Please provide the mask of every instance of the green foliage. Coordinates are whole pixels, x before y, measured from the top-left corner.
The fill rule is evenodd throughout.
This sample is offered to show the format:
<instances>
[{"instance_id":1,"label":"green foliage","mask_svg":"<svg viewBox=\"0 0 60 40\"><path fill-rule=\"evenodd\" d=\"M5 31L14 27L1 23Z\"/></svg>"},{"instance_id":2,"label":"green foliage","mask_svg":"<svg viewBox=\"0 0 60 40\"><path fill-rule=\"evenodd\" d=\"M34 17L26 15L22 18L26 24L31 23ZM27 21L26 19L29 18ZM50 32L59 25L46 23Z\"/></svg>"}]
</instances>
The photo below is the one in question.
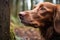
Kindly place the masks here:
<instances>
[{"instance_id":1,"label":"green foliage","mask_svg":"<svg viewBox=\"0 0 60 40\"><path fill-rule=\"evenodd\" d=\"M15 40L15 36L13 30L11 28L10 33L10 40Z\"/></svg>"},{"instance_id":2,"label":"green foliage","mask_svg":"<svg viewBox=\"0 0 60 40\"><path fill-rule=\"evenodd\" d=\"M14 25L11 21L10 26L10 40L15 40L14 28Z\"/></svg>"}]
</instances>

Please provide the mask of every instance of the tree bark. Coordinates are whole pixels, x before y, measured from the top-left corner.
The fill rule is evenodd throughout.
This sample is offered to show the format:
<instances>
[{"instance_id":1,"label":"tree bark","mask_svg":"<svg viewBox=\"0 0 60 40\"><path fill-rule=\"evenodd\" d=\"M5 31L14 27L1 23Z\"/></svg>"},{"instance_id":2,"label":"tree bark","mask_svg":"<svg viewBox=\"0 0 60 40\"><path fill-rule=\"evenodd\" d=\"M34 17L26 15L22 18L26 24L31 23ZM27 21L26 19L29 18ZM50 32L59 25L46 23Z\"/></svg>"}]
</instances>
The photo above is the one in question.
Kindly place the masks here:
<instances>
[{"instance_id":1,"label":"tree bark","mask_svg":"<svg viewBox=\"0 0 60 40\"><path fill-rule=\"evenodd\" d=\"M25 0L22 0L23 4L22 9L23 12L25 9Z\"/></svg>"},{"instance_id":2,"label":"tree bark","mask_svg":"<svg viewBox=\"0 0 60 40\"><path fill-rule=\"evenodd\" d=\"M33 0L31 0L31 11L33 8Z\"/></svg>"},{"instance_id":3,"label":"tree bark","mask_svg":"<svg viewBox=\"0 0 60 40\"><path fill-rule=\"evenodd\" d=\"M9 9L9 0L0 0L0 40L10 40L10 35L9 30L10 32L10 26L9 28L10 24L10 16L9 12L10 14Z\"/></svg>"},{"instance_id":4,"label":"tree bark","mask_svg":"<svg viewBox=\"0 0 60 40\"><path fill-rule=\"evenodd\" d=\"M43 1L50 2L54 2L51 0L45 0Z\"/></svg>"}]
</instances>

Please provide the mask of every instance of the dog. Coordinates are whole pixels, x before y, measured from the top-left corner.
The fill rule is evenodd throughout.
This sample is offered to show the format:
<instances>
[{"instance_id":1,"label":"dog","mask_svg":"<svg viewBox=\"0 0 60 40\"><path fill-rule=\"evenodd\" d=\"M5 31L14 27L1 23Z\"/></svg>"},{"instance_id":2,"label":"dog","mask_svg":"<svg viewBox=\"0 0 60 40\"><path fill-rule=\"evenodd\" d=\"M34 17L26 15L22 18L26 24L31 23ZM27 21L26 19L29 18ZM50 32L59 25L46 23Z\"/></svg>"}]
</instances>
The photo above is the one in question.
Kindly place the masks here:
<instances>
[{"instance_id":1,"label":"dog","mask_svg":"<svg viewBox=\"0 0 60 40\"><path fill-rule=\"evenodd\" d=\"M59 12L60 8L59 10L60 6L49 2L44 2L42 3L38 3L33 9L33 10L26 11L20 12L19 11L19 15L18 13L20 20L21 18L21 21L24 25L31 26L35 28L39 28L40 30L41 36L41 40L52 40L56 34L59 34L60 36L59 32L60 34L60 26L59 28L60 25L58 26L56 25L60 24L60 20L59 16L60 18L60 10Z\"/></svg>"}]
</instances>

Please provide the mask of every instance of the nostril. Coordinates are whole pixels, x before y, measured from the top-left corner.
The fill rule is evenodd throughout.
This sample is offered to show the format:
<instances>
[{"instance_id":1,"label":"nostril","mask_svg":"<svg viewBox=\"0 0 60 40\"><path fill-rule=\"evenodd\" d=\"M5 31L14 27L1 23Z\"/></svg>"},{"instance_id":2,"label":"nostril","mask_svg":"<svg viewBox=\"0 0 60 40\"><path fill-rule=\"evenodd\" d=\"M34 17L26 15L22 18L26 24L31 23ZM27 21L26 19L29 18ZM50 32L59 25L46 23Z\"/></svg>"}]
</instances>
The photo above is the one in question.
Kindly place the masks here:
<instances>
[{"instance_id":1,"label":"nostril","mask_svg":"<svg viewBox=\"0 0 60 40\"><path fill-rule=\"evenodd\" d=\"M23 18L22 14L19 14L19 18L22 19L23 19Z\"/></svg>"},{"instance_id":2,"label":"nostril","mask_svg":"<svg viewBox=\"0 0 60 40\"><path fill-rule=\"evenodd\" d=\"M21 14L19 14L19 16L24 16Z\"/></svg>"},{"instance_id":3,"label":"nostril","mask_svg":"<svg viewBox=\"0 0 60 40\"><path fill-rule=\"evenodd\" d=\"M23 20L24 18L24 14L23 13L25 12L21 12L17 15L19 15L19 18Z\"/></svg>"},{"instance_id":4,"label":"nostril","mask_svg":"<svg viewBox=\"0 0 60 40\"><path fill-rule=\"evenodd\" d=\"M26 14L25 12L20 12L19 15L20 16L24 17Z\"/></svg>"}]
</instances>

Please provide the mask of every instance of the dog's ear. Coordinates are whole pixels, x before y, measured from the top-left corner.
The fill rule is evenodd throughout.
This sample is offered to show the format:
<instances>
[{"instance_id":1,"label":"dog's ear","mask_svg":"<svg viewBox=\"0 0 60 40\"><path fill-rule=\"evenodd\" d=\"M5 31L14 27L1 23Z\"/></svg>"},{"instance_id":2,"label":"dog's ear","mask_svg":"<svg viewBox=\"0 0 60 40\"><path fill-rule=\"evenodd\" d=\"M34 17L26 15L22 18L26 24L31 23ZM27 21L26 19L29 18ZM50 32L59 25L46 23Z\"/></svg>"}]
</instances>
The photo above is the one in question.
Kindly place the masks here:
<instances>
[{"instance_id":1,"label":"dog's ear","mask_svg":"<svg viewBox=\"0 0 60 40\"><path fill-rule=\"evenodd\" d=\"M60 5L57 5L56 9L57 8L55 11L54 22L54 28L57 33L60 33Z\"/></svg>"},{"instance_id":2,"label":"dog's ear","mask_svg":"<svg viewBox=\"0 0 60 40\"><path fill-rule=\"evenodd\" d=\"M54 19L56 17L57 11L57 7L58 6L54 5L53 12Z\"/></svg>"}]
</instances>

